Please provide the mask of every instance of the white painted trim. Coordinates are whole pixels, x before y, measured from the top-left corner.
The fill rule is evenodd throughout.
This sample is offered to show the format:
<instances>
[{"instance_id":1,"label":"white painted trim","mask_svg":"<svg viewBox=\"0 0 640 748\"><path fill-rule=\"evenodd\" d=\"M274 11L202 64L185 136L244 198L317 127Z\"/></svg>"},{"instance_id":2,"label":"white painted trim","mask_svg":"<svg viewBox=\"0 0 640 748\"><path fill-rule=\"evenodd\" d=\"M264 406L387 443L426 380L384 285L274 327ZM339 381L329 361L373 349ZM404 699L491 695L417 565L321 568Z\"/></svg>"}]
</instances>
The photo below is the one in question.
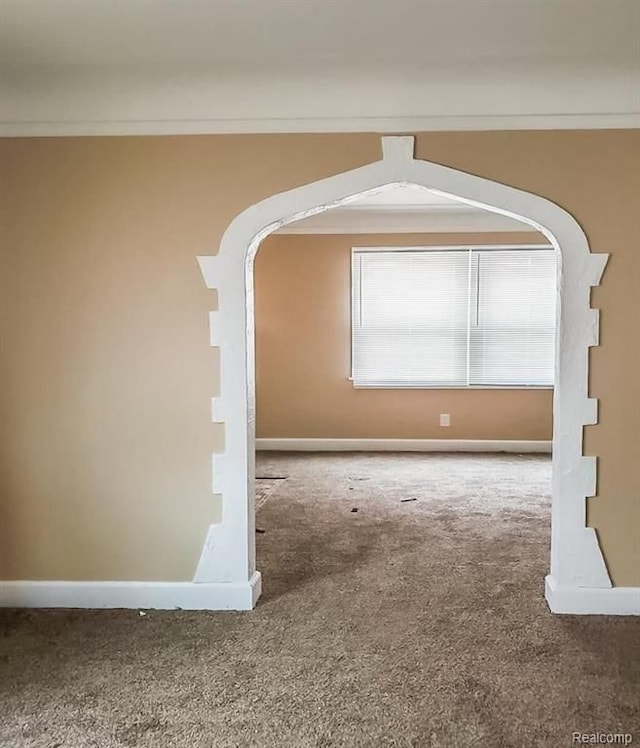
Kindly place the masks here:
<instances>
[{"instance_id":1,"label":"white painted trim","mask_svg":"<svg viewBox=\"0 0 640 748\"><path fill-rule=\"evenodd\" d=\"M545 580L545 596L551 612L562 614L587 615L621 615L636 616L640 615L640 587L588 588L557 584L553 577L549 575Z\"/></svg>"},{"instance_id":2,"label":"white painted trim","mask_svg":"<svg viewBox=\"0 0 640 748\"><path fill-rule=\"evenodd\" d=\"M636 112L605 113L494 115L443 115L404 117L343 117L212 119L176 119L73 121L0 121L0 137L51 137L84 136L228 134L385 132L390 133L441 131L543 130L584 129L634 129L640 127L640 113Z\"/></svg>"},{"instance_id":3,"label":"white painted trim","mask_svg":"<svg viewBox=\"0 0 640 748\"><path fill-rule=\"evenodd\" d=\"M111 581L103 582L51 581L0 581L0 607L61 608L112 608L169 610L173 609L194 610L250 610L255 606L261 590L261 580L259 572L255 572L249 581L244 583L136 582Z\"/></svg>"},{"instance_id":4,"label":"white painted trim","mask_svg":"<svg viewBox=\"0 0 640 748\"><path fill-rule=\"evenodd\" d=\"M551 453L552 441L433 439L354 439L304 438L257 438L255 442L256 451L308 451L315 452L338 451L431 452L473 452L484 453L488 452L527 453Z\"/></svg>"},{"instance_id":5,"label":"white painted trim","mask_svg":"<svg viewBox=\"0 0 640 748\"><path fill-rule=\"evenodd\" d=\"M201 555L196 578L199 582L238 581L248 580L255 569L254 459L255 415L253 287L253 260L262 240L282 226L352 201L354 197L397 185L414 185L473 206L518 219L544 234L559 254L556 353L552 487L551 574L562 585L585 588L611 588L611 583L594 528L585 526L585 498L596 494L597 457L583 455L583 430L598 421L597 399L589 396L589 348L598 345L599 313L590 307L591 288L599 284L609 255L591 253L586 234L567 210L540 196L415 157L413 136L382 137L382 158L376 162L266 198L237 215L223 235L218 253L197 258L207 287L218 289L218 310L210 313L210 345L220 347L220 395L214 399L214 419L224 423L225 451L214 455L213 491L222 495L222 522L211 526Z\"/></svg>"}]
</instances>

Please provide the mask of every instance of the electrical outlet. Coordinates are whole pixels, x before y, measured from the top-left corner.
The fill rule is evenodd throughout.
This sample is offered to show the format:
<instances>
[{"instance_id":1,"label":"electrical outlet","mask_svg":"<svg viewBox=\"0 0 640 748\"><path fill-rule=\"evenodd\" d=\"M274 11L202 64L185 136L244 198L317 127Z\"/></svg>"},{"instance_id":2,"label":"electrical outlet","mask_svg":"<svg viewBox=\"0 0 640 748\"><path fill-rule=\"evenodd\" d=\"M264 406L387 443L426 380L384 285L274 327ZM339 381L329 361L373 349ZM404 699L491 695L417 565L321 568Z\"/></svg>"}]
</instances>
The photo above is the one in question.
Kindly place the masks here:
<instances>
[{"instance_id":1,"label":"electrical outlet","mask_svg":"<svg viewBox=\"0 0 640 748\"><path fill-rule=\"evenodd\" d=\"M440 414L440 426L443 427L449 427L450 425L450 414L446 413L442 413L444 414Z\"/></svg>"}]
</instances>

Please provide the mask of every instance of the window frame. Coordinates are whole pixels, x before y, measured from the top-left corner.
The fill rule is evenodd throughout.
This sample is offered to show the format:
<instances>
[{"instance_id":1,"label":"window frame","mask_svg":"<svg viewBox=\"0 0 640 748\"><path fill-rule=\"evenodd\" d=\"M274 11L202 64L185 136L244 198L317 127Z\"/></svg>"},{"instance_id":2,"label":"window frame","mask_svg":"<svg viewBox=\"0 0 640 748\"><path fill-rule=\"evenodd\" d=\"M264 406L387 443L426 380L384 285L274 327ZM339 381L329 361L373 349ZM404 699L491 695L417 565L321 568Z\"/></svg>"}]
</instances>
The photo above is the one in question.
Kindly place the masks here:
<instances>
[{"instance_id":1,"label":"window frame","mask_svg":"<svg viewBox=\"0 0 640 748\"><path fill-rule=\"evenodd\" d=\"M525 251L550 250L555 251L554 247L549 243L529 244L510 244L474 244L454 245L402 246L352 246L351 251L350 276L350 373L348 377L354 389L389 389L393 390L416 389L443 390L521 390L525 391L538 390L550 391L554 389L557 364L554 368L554 384L537 385L513 384L438 384L420 382L403 382L385 381L366 383L358 382L354 375L355 343L356 271L356 253L371 252L388 252L461 251L495 251L521 250ZM556 336L558 318L556 310Z\"/></svg>"}]
</instances>

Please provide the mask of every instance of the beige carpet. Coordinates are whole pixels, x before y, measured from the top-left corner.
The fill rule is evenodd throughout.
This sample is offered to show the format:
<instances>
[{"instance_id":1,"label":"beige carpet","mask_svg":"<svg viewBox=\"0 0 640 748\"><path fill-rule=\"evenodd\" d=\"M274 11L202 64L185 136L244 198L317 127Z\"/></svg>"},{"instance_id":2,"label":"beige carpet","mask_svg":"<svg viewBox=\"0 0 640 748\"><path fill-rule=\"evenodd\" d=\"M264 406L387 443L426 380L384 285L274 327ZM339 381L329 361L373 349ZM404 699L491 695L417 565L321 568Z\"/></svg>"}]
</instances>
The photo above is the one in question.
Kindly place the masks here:
<instances>
[{"instance_id":1,"label":"beige carpet","mask_svg":"<svg viewBox=\"0 0 640 748\"><path fill-rule=\"evenodd\" d=\"M549 562L549 460L530 456L344 455L260 456L261 474L287 475L259 513L258 557L265 579L264 597L253 613L136 612L0 611L0 746L48 748L208 748L233 746L286 747L368 746L521 748L573 746L572 733L627 732L640 744L640 621L631 618L561 617L550 615L542 597L542 580Z\"/></svg>"}]
</instances>

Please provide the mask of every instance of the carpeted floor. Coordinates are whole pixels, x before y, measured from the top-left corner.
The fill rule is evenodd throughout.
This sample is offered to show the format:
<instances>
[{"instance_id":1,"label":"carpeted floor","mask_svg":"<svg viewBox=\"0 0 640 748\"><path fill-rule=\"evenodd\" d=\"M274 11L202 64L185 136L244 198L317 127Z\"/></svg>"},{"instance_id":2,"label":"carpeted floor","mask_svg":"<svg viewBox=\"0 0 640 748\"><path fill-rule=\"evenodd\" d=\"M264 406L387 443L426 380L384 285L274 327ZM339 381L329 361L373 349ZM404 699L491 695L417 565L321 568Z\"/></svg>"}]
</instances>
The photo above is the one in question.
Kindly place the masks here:
<instances>
[{"instance_id":1,"label":"carpeted floor","mask_svg":"<svg viewBox=\"0 0 640 748\"><path fill-rule=\"evenodd\" d=\"M548 566L550 461L532 456L380 455L260 455L261 473L285 476L259 512L258 558L264 577L264 595L252 613L152 612L0 611L0 746L50 748L157 748L386 746L515 748L576 746L571 733L631 732L640 744L640 621L629 618L551 616L542 598L543 578Z\"/></svg>"}]
</instances>

